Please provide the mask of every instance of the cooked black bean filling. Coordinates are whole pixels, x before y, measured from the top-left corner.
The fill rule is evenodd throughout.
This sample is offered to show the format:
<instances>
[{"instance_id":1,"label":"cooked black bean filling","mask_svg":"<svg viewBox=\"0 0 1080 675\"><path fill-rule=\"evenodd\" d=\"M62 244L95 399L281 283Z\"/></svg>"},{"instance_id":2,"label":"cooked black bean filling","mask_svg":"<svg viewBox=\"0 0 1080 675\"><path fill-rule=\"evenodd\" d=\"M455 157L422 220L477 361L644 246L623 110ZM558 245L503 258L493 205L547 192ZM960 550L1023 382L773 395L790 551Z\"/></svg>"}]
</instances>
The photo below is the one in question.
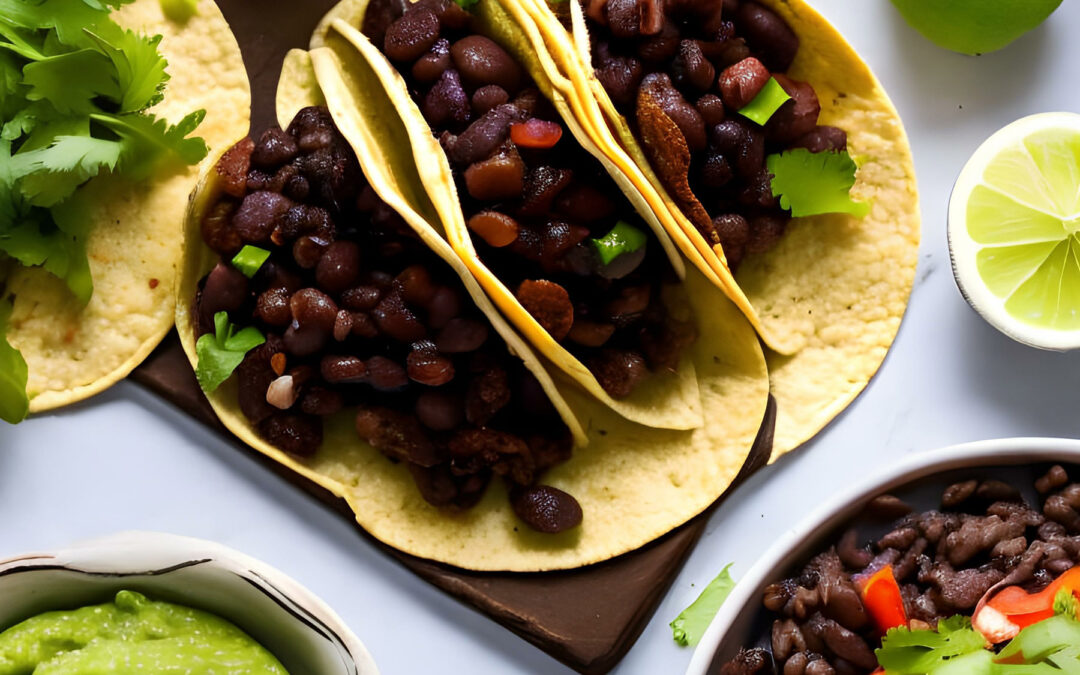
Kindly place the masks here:
<instances>
[{"instance_id":1,"label":"cooked black bean filling","mask_svg":"<svg viewBox=\"0 0 1080 675\"><path fill-rule=\"evenodd\" d=\"M451 0L421 0L402 13L391 0L377 0L370 4L364 30L402 72L429 125L439 137L454 169L467 223L480 257L546 331L587 366L605 390L615 398L627 397L650 372L674 371L684 349L696 339L695 326L672 318L661 298L662 283L674 281L669 262L647 226L623 198L600 164L574 141L549 103L542 97L521 66L499 45L474 31L470 15ZM621 220L649 236L643 251L622 255L604 266L588 239L604 237Z\"/></svg>"},{"instance_id":2,"label":"cooked black bean filling","mask_svg":"<svg viewBox=\"0 0 1080 675\"><path fill-rule=\"evenodd\" d=\"M852 578L857 575L871 574L891 563L909 620L935 626L940 619L960 614L971 615L981 597L995 584L1022 585L1034 593L1080 562L1080 483L1071 483L1064 468L1056 465L1034 483L1042 503L1040 509L1029 507L1015 487L996 480L969 480L948 486L941 497L941 510L904 514L880 540L861 543L856 530L847 530L836 544L811 560L798 575L766 587L762 604L773 618L769 649L759 647L742 649L736 658L719 669L722 675L780 674L787 675L868 675L878 666L871 650L881 645ZM903 505L889 496L876 498L868 508L892 517Z\"/></svg>"},{"instance_id":3,"label":"cooked black bean filling","mask_svg":"<svg viewBox=\"0 0 1080 675\"><path fill-rule=\"evenodd\" d=\"M746 254L765 252L777 244L790 217L771 193L771 177L765 165L765 155L801 146L815 152L846 149L846 133L838 128L816 125L821 107L812 86L784 76L799 48L799 39L780 16L753 0L583 0L593 46L593 63L598 79L627 119L641 121L639 93L649 87L664 111L678 127L690 151L689 186L705 210L700 217L684 204L688 216L710 244L721 244L731 267L736 267ZM758 94L773 76L791 97L763 127L736 113ZM666 185L674 195L681 192L675 184Z\"/></svg>"},{"instance_id":4,"label":"cooked black bean filling","mask_svg":"<svg viewBox=\"0 0 1080 675\"><path fill-rule=\"evenodd\" d=\"M544 470L569 458L573 439L537 381L509 351L447 264L432 253L366 183L355 156L323 107L300 110L287 131L271 127L254 143L249 138L231 149L217 166L226 193L202 224L204 241L222 257L203 282L197 302L199 335L212 330L214 313L227 310L233 323L258 326L267 342L249 353L237 370L241 410L267 441L297 457L314 455L323 441L323 417L355 407L357 434L389 458L407 463L421 493L432 505L466 507L476 504L493 475L503 477L510 487L516 510L534 530L560 532L581 522L581 508L570 495L536 483ZM271 251L271 256L250 281L229 262L245 243ZM549 508L520 508L529 495L559 495L542 503Z\"/></svg>"}]
</instances>

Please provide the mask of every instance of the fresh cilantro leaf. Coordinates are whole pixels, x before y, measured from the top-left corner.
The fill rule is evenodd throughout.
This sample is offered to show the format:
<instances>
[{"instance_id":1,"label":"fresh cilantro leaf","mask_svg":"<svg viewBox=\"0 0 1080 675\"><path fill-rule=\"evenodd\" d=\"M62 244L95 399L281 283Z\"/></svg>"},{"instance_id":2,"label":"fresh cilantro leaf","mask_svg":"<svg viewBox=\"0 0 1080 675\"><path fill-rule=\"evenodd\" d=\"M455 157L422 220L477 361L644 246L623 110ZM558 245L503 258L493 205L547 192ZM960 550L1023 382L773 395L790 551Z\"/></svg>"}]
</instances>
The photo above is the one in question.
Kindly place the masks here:
<instances>
[{"instance_id":1,"label":"fresh cilantro leaf","mask_svg":"<svg viewBox=\"0 0 1080 675\"><path fill-rule=\"evenodd\" d=\"M173 21L179 23L185 23L198 13L198 0L159 0L164 14L168 18Z\"/></svg>"},{"instance_id":2,"label":"fresh cilantro leaf","mask_svg":"<svg viewBox=\"0 0 1080 675\"><path fill-rule=\"evenodd\" d=\"M86 0L0 0L0 17L7 23L12 26L33 31L44 29L55 29L58 40L69 47L81 48L90 46L89 40L83 32L84 28L111 21L108 14L109 8L99 2L86 2Z\"/></svg>"},{"instance_id":3,"label":"fresh cilantro leaf","mask_svg":"<svg viewBox=\"0 0 1080 675\"><path fill-rule=\"evenodd\" d=\"M120 96L117 101L120 113L139 112L161 101L169 76L166 72L167 61L157 50L163 36L159 35L150 38L140 35L130 30L122 31L113 41L87 30L88 35L97 43L103 54L109 58L114 65L118 80Z\"/></svg>"},{"instance_id":4,"label":"fresh cilantro leaf","mask_svg":"<svg viewBox=\"0 0 1080 675\"><path fill-rule=\"evenodd\" d=\"M44 233L41 221L49 216L47 211L34 209L35 215L40 214L40 218L32 217L13 228L0 232L0 250L28 267L39 266L65 282L78 300L84 304L89 301L93 288L91 276L83 242L80 238L57 229Z\"/></svg>"},{"instance_id":5,"label":"fresh cilantro leaf","mask_svg":"<svg viewBox=\"0 0 1080 675\"><path fill-rule=\"evenodd\" d=\"M870 209L870 203L852 201L849 192L855 182L856 164L846 151L813 153L803 147L768 156L766 165L772 176L772 194L780 198L781 207L791 211L793 216L798 217L829 213L845 213L860 217L867 215Z\"/></svg>"},{"instance_id":6,"label":"fresh cilantro leaf","mask_svg":"<svg viewBox=\"0 0 1080 675\"><path fill-rule=\"evenodd\" d=\"M124 150L125 170L141 176L153 161L163 154L174 154L183 162L190 165L199 163L209 153L205 141L199 137L187 138L201 123L205 115L205 110L198 110L188 115L175 125L169 126L167 121L150 115L133 115L91 114L90 118L108 128L125 141Z\"/></svg>"},{"instance_id":7,"label":"fresh cilantro leaf","mask_svg":"<svg viewBox=\"0 0 1080 675\"><path fill-rule=\"evenodd\" d=\"M214 334L206 334L200 337L196 344L198 363L196 370L197 379L203 391L209 393L214 391L231 376L233 372L242 362L248 351L263 344L265 340L261 333L254 327L248 327L234 333L236 327L230 322L226 312L219 312L214 315L215 330Z\"/></svg>"},{"instance_id":8,"label":"fresh cilantro leaf","mask_svg":"<svg viewBox=\"0 0 1080 675\"><path fill-rule=\"evenodd\" d=\"M47 37L35 32L22 29L10 23L7 17L0 13L0 41L0 48L10 53L31 61L41 60L48 56L45 50L45 41Z\"/></svg>"},{"instance_id":9,"label":"fresh cilantro leaf","mask_svg":"<svg viewBox=\"0 0 1080 675\"><path fill-rule=\"evenodd\" d=\"M875 651L880 665L891 675L924 675L945 664L964 655L984 650L985 638L972 627L970 617L954 616L939 621L937 630L910 630L904 627L890 629L882 641L882 646Z\"/></svg>"},{"instance_id":10,"label":"fresh cilantro leaf","mask_svg":"<svg viewBox=\"0 0 1080 675\"><path fill-rule=\"evenodd\" d=\"M712 580L696 600L669 624L673 631L673 640L681 646L696 646L723 603L734 588L736 583L730 574L731 564L727 564L716 578Z\"/></svg>"},{"instance_id":11,"label":"fresh cilantro leaf","mask_svg":"<svg viewBox=\"0 0 1080 675\"><path fill-rule=\"evenodd\" d=\"M778 109L791 98L775 78L770 78L755 97L748 104L737 112L760 125L764 126Z\"/></svg>"},{"instance_id":12,"label":"fresh cilantro leaf","mask_svg":"<svg viewBox=\"0 0 1080 675\"><path fill-rule=\"evenodd\" d=\"M85 49L29 63L23 69L25 83L31 87L26 98L31 101L48 100L62 113L79 113L88 114L98 109L93 100L101 95L119 101L120 91L114 75L115 70L107 57L95 50Z\"/></svg>"},{"instance_id":13,"label":"fresh cilantro leaf","mask_svg":"<svg viewBox=\"0 0 1080 675\"><path fill-rule=\"evenodd\" d=\"M0 419L12 424L20 422L28 414L29 400L26 390L28 377L28 370L26 362L18 350L11 346L6 337L8 323L13 307L10 301L1 301L0 306Z\"/></svg>"},{"instance_id":14,"label":"fresh cilantro leaf","mask_svg":"<svg viewBox=\"0 0 1080 675\"><path fill-rule=\"evenodd\" d=\"M16 173L22 177L19 183L20 190L26 199L35 206L50 207L71 196L79 186L102 171L115 169L121 157L122 146L121 142L95 138L88 136L58 136L51 145L46 148L16 154L13 160Z\"/></svg>"}]
</instances>

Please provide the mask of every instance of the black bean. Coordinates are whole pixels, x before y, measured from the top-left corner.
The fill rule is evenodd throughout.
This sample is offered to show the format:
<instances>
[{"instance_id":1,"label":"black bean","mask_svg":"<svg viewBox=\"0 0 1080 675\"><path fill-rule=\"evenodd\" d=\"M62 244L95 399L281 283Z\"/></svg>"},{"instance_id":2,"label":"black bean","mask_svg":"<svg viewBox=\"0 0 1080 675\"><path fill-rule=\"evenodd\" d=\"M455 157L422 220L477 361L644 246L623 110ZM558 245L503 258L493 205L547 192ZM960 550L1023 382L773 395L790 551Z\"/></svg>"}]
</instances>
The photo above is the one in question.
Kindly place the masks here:
<instances>
[{"instance_id":1,"label":"black bean","mask_svg":"<svg viewBox=\"0 0 1080 675\"><path fill-rule=\"evenodd\" d=\"M789 69L797 53L799 46L799 39L783 19L771 10L756 2L748 1L741 6L736 17L736 22L750 49L761 58L770 71L783 72Z\"/></svg>"},{"instance_id":2,"label":"black bean","mask_svg":"<svg viewBox=\"0 0 1080 675\"><path fill-rule=\"evenodd\" d=\"M275 192L261 191L247 195L232 218L232 226L245 243L260 245L264 245L269 242L271 234L281 218L294 204L289 198Z\"/></svg>"},{"instance_id":3,"label":"black bean","mask_svg":"<svg viewBox=\"0 0 1080 675\"><path fill-rule=\"evenodd\" d=\"M748 57L728 67L720 74L718 84L724 104L729 108L737 111L742 109L755 98L770 79L770 74L767 68L756 58Z\"/></svg>"},{"instance_id":4,"label":"black bean","mask_svg":"<svg viewBox=\"0 0 1080 675\"><path fill-rule=\"evenodd\" d=\"M763 167L750 177L744 177L744 183L738 194L738 199L741 205L753 208L768 209L778 208L779 204L778 198L772 192L772 174L767 168Z\"/></svg>"},{"instance_id":5,"label":"black bean","mask_svg":"<svg viewBox=\"0 0 1080 675\"><path fill-rule=\"evenodd\" d=\"M446 326L455 317L461 312L461 301L459 293L451 287L442 286L437 289L428 305L428 323L430 327L437 330Z\"/></svg>"},{"instance_id":6,"label":"black bean","mask_svg":"<svg viewBox=\"0 0 1080 675\"><path fill-rule=\"evenodd\" d=\"M746 245L747 254L762 253L770 249L780 241L788 221L787 216L767 214L755 217L750 220L750 238Z\"/></svg>"},{"instance_id":7,"label":"black bean","mask_svg":"<svg viewBox=\"0 0 1080 675\"><path fill-rule=\"evenodd\" d=\"M429 51L418 59L412 66L412 74L414 79L423 84L435 82L451 65L450 44L447 39L438 39Z\"/></svg>"},{"instance_id":8,"label":"black bean","mask_svg":"<svg viewBox=\"0 0 1080 675\"><path fill-rule=\"evenodd\" d=\"M334 384L343 383L347 384L364 382L367 378L367 367L362 360L354 356L324 356L320 362L320 374L325 381Z\"/></svg>"},{"instance_id":9,"label":"black bean","mask_svg":"<svg viewBox=\"0 0 1080 675\"><path fill-rule=\"evenodd\" d=\"M299 150L296 140L290 135L279 127L273 126L263 132L253 150L251 157L251 164L257 168L269 171L273 171L282 165L291 161L297 154Z\"/></svg>"},{"instance_id":10,"label":"black bean","mask_svg":"<svg viewBox=\"0 0 1080 675\"><path fill-rule=\"evenodd\" d=\"M573 179L573 171L566 169L559 169L545 165L541 165L529 172L522 196L522 203L518 210L518 214L522 216L541 216L550 212L554 201L559 194L570 185Z\"/></svg>"},{"instance_id":11,"label":"black bean","mask_svg":"<svg viewBox=\"0 0 1080 675\"><path fill-rule=\"evenodd\" d=\"M567 217L572 217L577 223L588 224L607 219L614 215L616 208L615 202L608 195L592 186L578 181L560 193L555 203L555 210L560 214Z\"/></svg>"},{"instance_id":12,"label":"black bean","mask_svg":"<svg viewBox=\"0 0 1080 675\"><path fill-rule=\"evenodd\" d=\"M541 485L524 490L513 496L514 513L533 529L541 532L553 534L563 532L578 526L582 522L583 516L580 504L571 495L554 487Z\"/></svg>"},{"instance_id":13,"label":"black bean","mask_svg":"<svg viewBox=\"0 0 1080 675\"><path fill-rule=\"evenodd\" d=\"M680 34L677 24L670 19L666 19L659 33L638 41L636 49L640 59L647 63L657 65L663 64L673 59L679 51L680 41Z\"/></svg>"},{"instance_id":14,"label":"black bean","mask_svg":"<svg viewBox=\"0 0 1080 675\"><path fill-rule=\"evenodd\" d=\"M432 280L427 268L419 264L415 264L404 269L395 279L395 284L399 290L402 298L408 305L416 307L426 307L431 301L437 289Z\"/></svg>"},{"instance_id":15,"label":"black bean","mask_svg":"<svg viewBox=\"0 0 1080 675\"><path fill-rule=\"evenodd\" d=\"M470 353L477 350L487 341L489 330L486 324L468 318L454 318L449 320L439 333L436 342L439 351L448 354Z\"/></svg>"},{"instance_id":16,"label":"black bean","mask_svg":"<svg viewBox=\"0 0 1080 675\"><path fill-rule=\"evenodd\" d=\"M701 115L707 127L710 128L724 121L726 117L726 113L723 102L720 97L714 94L706 94L696 101L695 106Z\"/></svg>"},{"instance_id":17,"label":"black bean","mask_svg":"<svg viewBox=\"0 0 1080 675\"><path fill-rule=\"evenodd\" d=\"M322 417L335 414L344 408L343 396L338 392L321 386L312 386L305 389L300 401L300 408L304 413Z\"/></svg>"},{"instance_id":18,"label":"black bean","mask_svg":"<svg viewBox=\"0 0 1080 675\"><path fill-rule=\"evenodd\" d=\"M764 136L760 130L752 127L750 123L735 119L730 119L713 127L710 132L710 142L713 148L725 156L739 175L746 177L754 176L761 170L765 161L765 143Z\"/></svg>"},{"instance_id":19,"label":"black bean","mask_svg":"<svg viewBox=\"0 0 1080 675\"><path fill-rule=\"evenodd\" d=\"M388 392L401 390L408 385L408 378L405 368L396 362L382 356L373 356L365 362L368 381L376 390Z\"/></svg>"},{"instance_id":20,"label":"black bean","mask_svg":"<svg viewBox=\"0 0 1080 675\"><path fill-rule=\"evenodd\" d=\"M607 43L597 43L594 53L594 69L596 76L614 103L618 105L629 105L633 103L645 73L641 62L632 57L619 56L612 54ZM676 40L676 50L678 44Z\"/></svg>"},{"instance_id":21,"label":"black bean","mask_svg":"<svg viewBox=\"0 0 1080 675\"><path fill-rule=\"evenodd\" d=\"M240 272L230 265L219 262L210 272L199 298L199 311L207 325L213 326L213 315L221 311L230 312L239 308L248 297L248 279Z\"/></svg>"},{"instance_id":22,"label":"black bean","mask_svg":"<svg viewBox=\"0 0 1080 675\"><path fill-rule=\"evenodd\" d=\"M680 129L691 151L698 151L704 149L706 145L705 125L701 115L694 106L689 103L673 85L669 76L663 73L654 73L645 77L642 83L640 95L649 96Z\"/></svg>"},{"instance_id":23,"label":"black bean","mask_svg":"<svg viewBox=\"0 0 1080 675\"><path fill-rule=\"evenodd\" d=\"M511 104L504 104L494 108L472 123L462 134L451 141L447 150L450 161L458 166L469 165L489 157L508 137L511 124L520 120L520 111Z\"/></svg>"},{"instance_id":24,"label":"black bean","mask_svg":"<svg viewBox=\"0 0 1080 675\"><path fill-rule=\"evenodd\" d=\"M377 286L371 285L360 285L343 292L341 296L341 305L349 309L356 311L365 311L373 309L378 303L382 296L382 292Z\"/></svg>"},{"instance_id":25,"label":"black bean","mask_svg":"<svg viewBox=\"0 0 1080 675\"><path fill-rule=\"evenodd\" d=\"M420 7L411 9L389 26L384 39L384 51L391 60L406 62L418 59L433 46L439 37L440 23L436 14L427 8Z\"/></svg>"},{"instance_id":26,"label":"black bean","mask_svg":"<svg viewBox=\"0 0 1080 675\"><path fill-rule=\"evenodd\" d=\"M471 103L473 114L479 117L498 106L509 102L509 94L501 87L497 85L487 85L476 90L473 95Z\"/></svg>"},{"instance_id":27,"label":"black bean","mask_svg":"<svg viewBox=\"0 0 1080 675\"><path fill-rule=\"evenodd\" d=\"M332 293L340 293L349 289L358 281L360 273L361 255L359 246L355 242L349 241L336 241L329 246L317 263L315 275L319 286Z\"/></svg>"},{"instance_id":28,"label":"black bean","mask_svg":"<svg viewBox=\"0 0 1080 675\"><path fill-rule=\"evenodd\" d=\"M766 133L772 142L787 143L815 130L821 109L819 101L813 88L810 84L793 80L781 74L775 74L775 78L792 99L786 102L775 112L766 125Z\"/></svg>"},{"instance_id":29,"label":"black bean","mask_svg":"<svg viewBox=\"0 0 1080 675\"><path fill-rule=\"evenodd\" d=\"M369 443L377 450L391 457L425 467L431 467L442 462L442 455L415 418L410 415L386 408L359 408L355 424L358 435Z\"/></svg>"},{"instance_id":30,"label":"black bean","mask_svg":"<svg viewBox=\"0 0 1080 675\"><path fill-rule=\"evenodd\" d=\"M641 354L630 350L616 349L603 349L598 355L587 360L589 369L597 379L602 388L611 396L616 399L625 398L631 394L638 384L647 374L647 368L645 360Z\"/></svg>"},{"instance_id":31,"label":"black bean","mask_svg":"<svg viewBox=\"0 0 1080 675\"><path fill-rule=\"evenodd\" d=\"M484 369L469 382L465 400L466 419L473 425L484 426L501 410L510 402L512 394L508 381L508 375L504 369L494 365Z\"/></svg>"},{"instance_id":32,"label":"black bean","mask_svg":"<svg viewBox=\"0 0 1080 675\"><path fill-rule=\"evenodd\" d=\"M371 314L380 331L391 338L402 342L411 343L424 338L426 334L426 329L413 312L405 304L400 294L395 291L384 295Z\"/></svg>"},{"instance_id":33,"label":"black bean","mask_svg":"<svg viewBox=\"0 0 1080 675\"><path fill-rule=\"evenodd\" d=\"M443 386L448 383L454 378L455 372L453 362L445 356L439 353L434 344L425 341L420 343L409 354L407 358L407 374L410 379L421 384L433 387Z\"/></svg>"},{"instance_id":34,"label":"black bean","mask_svg":"<svg viewBox=\"0 0 1080 675\"><path fill-rule=\"evenodd\" d=\"M320 351L325 345L330 335L329 331L325 331L314 325L301 327L294 321L287 329L283 336L284 345L289 353L296 356L310 356Z\"/></svg>"},{"instance_id":35,"label":"black bean","mask_svg":"<svg viewBox=\"0 0 1080 675\"><path fill-rule=\"evenodd\" d=\"M711 150L706 156L704 162L701 167L701 181L704 186L715 189L721 188L727 185L735 175L727 159L723 154Z\"/></svg>"},{"instance_id":36,"label":"black bean","mask_svg":"<svg viewBox=\"0 0 1080 675\"><path fill-rule=\"evenodd\" d=\"M455 42L451 48L452 59L466 85L473 89L492 84L498 85L508 92L515 92L520 88L524 75L522 68L502 47L487 37L480 35L470 35Z\"/></svg>"},{"instance_id":37,"label":"black bean","mask_svg":"<svg viewBox=\"0 0 1080 675\"><path fill-rule=\"evenodd\" d=\"M452 69L446 69L425 96L422 106L423 116L433 128L460 127L467 123L470 115L470 102L457 71Z\"/></svg>"},{"instance_id":38,"label":"black bean","mask_svg":"<svg viewBox=\"0 0 1080 675\"><path fill-rule=\"evenodd\" d=\"M323 434L321 419L312 415L289 413L280 413L266 419L259 426L260 433L274 446L291 454L302 457L309 457L314 455L322 444Z\"/></svg>"},{"instance_id":39,"label":"black bean","mask_svg":"<svg viewBox=\"0 0 1080 675\"><path fill-rule=\"evenodd\" d=\"M847 135L844 130L831 126L817 126L814 130L797 138L791 143L790 148L805 148L814 153L828 151L842 151L847 149Z\"/></svg>"},{"instance_id":40,"label":"black bean","mask_svg":"<svg viewBox=\"0 0 1080 675\"><path fill-rule=\"evenodd\" d=\"M338 308L332 299L320 290L313 288L306 288L298 291L290 297L290 307L293 319L300 327L313 326L329 334L333 329Z\"/></svg>"},{"instance_id":41,"label":"black bean","mask_svg":"<svg viewBox=\"0 0 1080 675\"><path fill-rule=\"evenodd\" d=\"M221 189L227 194L237 199L243 198L246 192L247 176L251 167L251 157L254 150L254 143L249 137L245 137L226 151L215 166L215 171L220 180Z\"/></svg>"},{"instance_id":42,"label":"black bean","mask_svg":"<svg viewBox=\"0 0 1080 675\"><path fill-rule=\"evenodd\" d=\"M328 110L324 107L307 107L300 110L294 117L287 130L290 135L297 139L299 150L305 152L311 152L328 146L333 142L337 132Z\"/></svg>"},{"instance_id":43,"label":"black bean","mask_svg":"<svg viewBox=\"0 0 1080 675\"><path fill-rule=\"evenodd\" d=\"M684 40L679 43L679 51L671 66L674 83L682 89L699 93L709 91L716 79L716 69L704 56L697 42L692 40Z\"/></svg>"},{"instance_id":44,"label":"black bean","mask_svg":"<svg viewBox=\"0 0 1080 675\"><path fill-rule=\"evenodd\" d=\"M256 303L255 316L261 321L271 326L278 327L286 327L292 320L292 316L289 301L291 294L288 289L281 287L276 287L268 290L259 295Z\"/></svg>"}]
</instances>

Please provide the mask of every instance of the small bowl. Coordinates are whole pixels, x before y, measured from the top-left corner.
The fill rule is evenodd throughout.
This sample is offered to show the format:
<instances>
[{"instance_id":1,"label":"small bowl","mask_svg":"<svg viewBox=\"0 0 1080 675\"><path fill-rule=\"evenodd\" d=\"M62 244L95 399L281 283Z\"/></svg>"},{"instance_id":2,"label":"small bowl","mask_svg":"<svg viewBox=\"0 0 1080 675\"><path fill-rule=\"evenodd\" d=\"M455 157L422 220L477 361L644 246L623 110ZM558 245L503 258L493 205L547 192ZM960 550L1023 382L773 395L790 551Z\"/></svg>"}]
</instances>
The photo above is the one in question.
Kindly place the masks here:
<instances>
[{"instance_id":1,"label":"small bowl","mask_svg":"<svg viewBox=\"0 0 1080 675\"><path fill-rule=\"evenodd\" d=\"M765 586L787 577L828 542L836 539L848 523L857 519L866 504L878 495L902 491L927 498L934 492L939 496L943 488L959 478L949 472L971 472L979 476L997 477L1022 487L1021 482L1014 474L1028 468L1020 466L1041 463L1060 463L1080 467L1080 440L1036 438L1016 438L976 442L908 455L891 467L844 492L817 509L796 527L784 533L736 586L710 625L691 659L686 675L702 675L718 672L721 665L736 655L739 648L755 641L759 635L764 615L761 600Z\"/></svg>"},{"instance_id":2,"label":"small bowl","mask_svg":"<svg viewBox=\"0 0 1080 675\"><path fill-rule=\"evenodd\" d=\"M216 543L161 533L127 532L74 545L56 553L28 554L0 561L0 631L41 612L108 602L119 590L134 590L156 599L208 611L232 622L272 652L293 675L377 675L378 671L366 648L325 603L299 584L268 565Z\"/></svg>"}]
</instances>

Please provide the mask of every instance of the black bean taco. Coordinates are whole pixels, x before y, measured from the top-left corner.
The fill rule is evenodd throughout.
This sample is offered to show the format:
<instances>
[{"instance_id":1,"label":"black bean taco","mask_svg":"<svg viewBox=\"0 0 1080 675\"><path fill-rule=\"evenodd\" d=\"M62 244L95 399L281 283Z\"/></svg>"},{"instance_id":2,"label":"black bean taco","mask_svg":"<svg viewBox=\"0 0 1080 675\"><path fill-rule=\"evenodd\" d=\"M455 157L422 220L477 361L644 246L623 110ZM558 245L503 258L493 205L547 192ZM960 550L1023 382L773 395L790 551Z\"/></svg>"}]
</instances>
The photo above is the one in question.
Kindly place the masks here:
<instances>
[{"instance_id":1,"label":"black bean taco","mask_svg":"<svg viewBox=\"0 0 1080 675\"><path fill-rule=\"evenodd\" d=\"M692 272L689 310L700 314L708 301L721 303L697 322L702 336L687 349L697 368L702 407L727 411L694 430L665 430L633 424L573 386L558 386L540 357L504 318L449 243L440 214L424 186L405 124L373 69L348 41L334 34L317 50L289 54L279 89L278 118L286 125L234 146L207 175L190 208L177 318L181 339L217 414L229 429L254 448L343 498L369 533L401 551L469 569L527 571L570 568L597 562L637 548L698 514L726 490L748 456L768 399L765 365L752 329L735 308Z\"/></svg>"},{"instance_id":2,"label":"black bean taco","mask_svg":"<svg viewBox=\"0 0 1080 675\"><path fill-rule=\"evenodd\" d=\"M704 2L669 0L596 0L548 4L540 0L503 4L522 26L531 25L532 46L556 63L583 124L619 170L631 178L685 256L743 310L766 343L772 389L779 403L775 457L809 439L853 400L879 367L899 327L914 278L919 237L919 218L914 171L906 136L895 109L871 71L833 27L803 0L720 0Z\"/></svg>"},{"instance_id":3,"label":"black bean taco","mask_svg":"<svg viewBox=\"0 0 1080 675\"><path fill-rule=\"evenodd\" d=\"M651 210L628 185L620 189L621 177L593 144L513 20L494 2L479 3L467 11L452 2L415 3L406 9L382 2L341 2L317 30L314 45L322 44L332 32L368 60L402 113L424 184L439 213L450 243L502 312L562 374L629 420L659 428L686 429L701 427L703 420L694 363L687 350L699 336L695 316L685 313L684 262Z\"/></svg>"},{"instance_id":4,"label":"black bean taco","mask_svg":"<svg viewBox=\"0 0 1080 675\"><path fill-rule=\"evenodd\" d=\"M177 267L183 255L182 231L188 196L198 179L200 162L208 162L248 126L250 102L249 84L237 43L215 2L204 0L168 17L159 0L100 3L62 2L48 4L16 0L6 4L0 27L0 247L0 418L15 422L28 412L46 411L90 397L122 379L152 351L173 325Z\"/></svg>"}]
</instances>

